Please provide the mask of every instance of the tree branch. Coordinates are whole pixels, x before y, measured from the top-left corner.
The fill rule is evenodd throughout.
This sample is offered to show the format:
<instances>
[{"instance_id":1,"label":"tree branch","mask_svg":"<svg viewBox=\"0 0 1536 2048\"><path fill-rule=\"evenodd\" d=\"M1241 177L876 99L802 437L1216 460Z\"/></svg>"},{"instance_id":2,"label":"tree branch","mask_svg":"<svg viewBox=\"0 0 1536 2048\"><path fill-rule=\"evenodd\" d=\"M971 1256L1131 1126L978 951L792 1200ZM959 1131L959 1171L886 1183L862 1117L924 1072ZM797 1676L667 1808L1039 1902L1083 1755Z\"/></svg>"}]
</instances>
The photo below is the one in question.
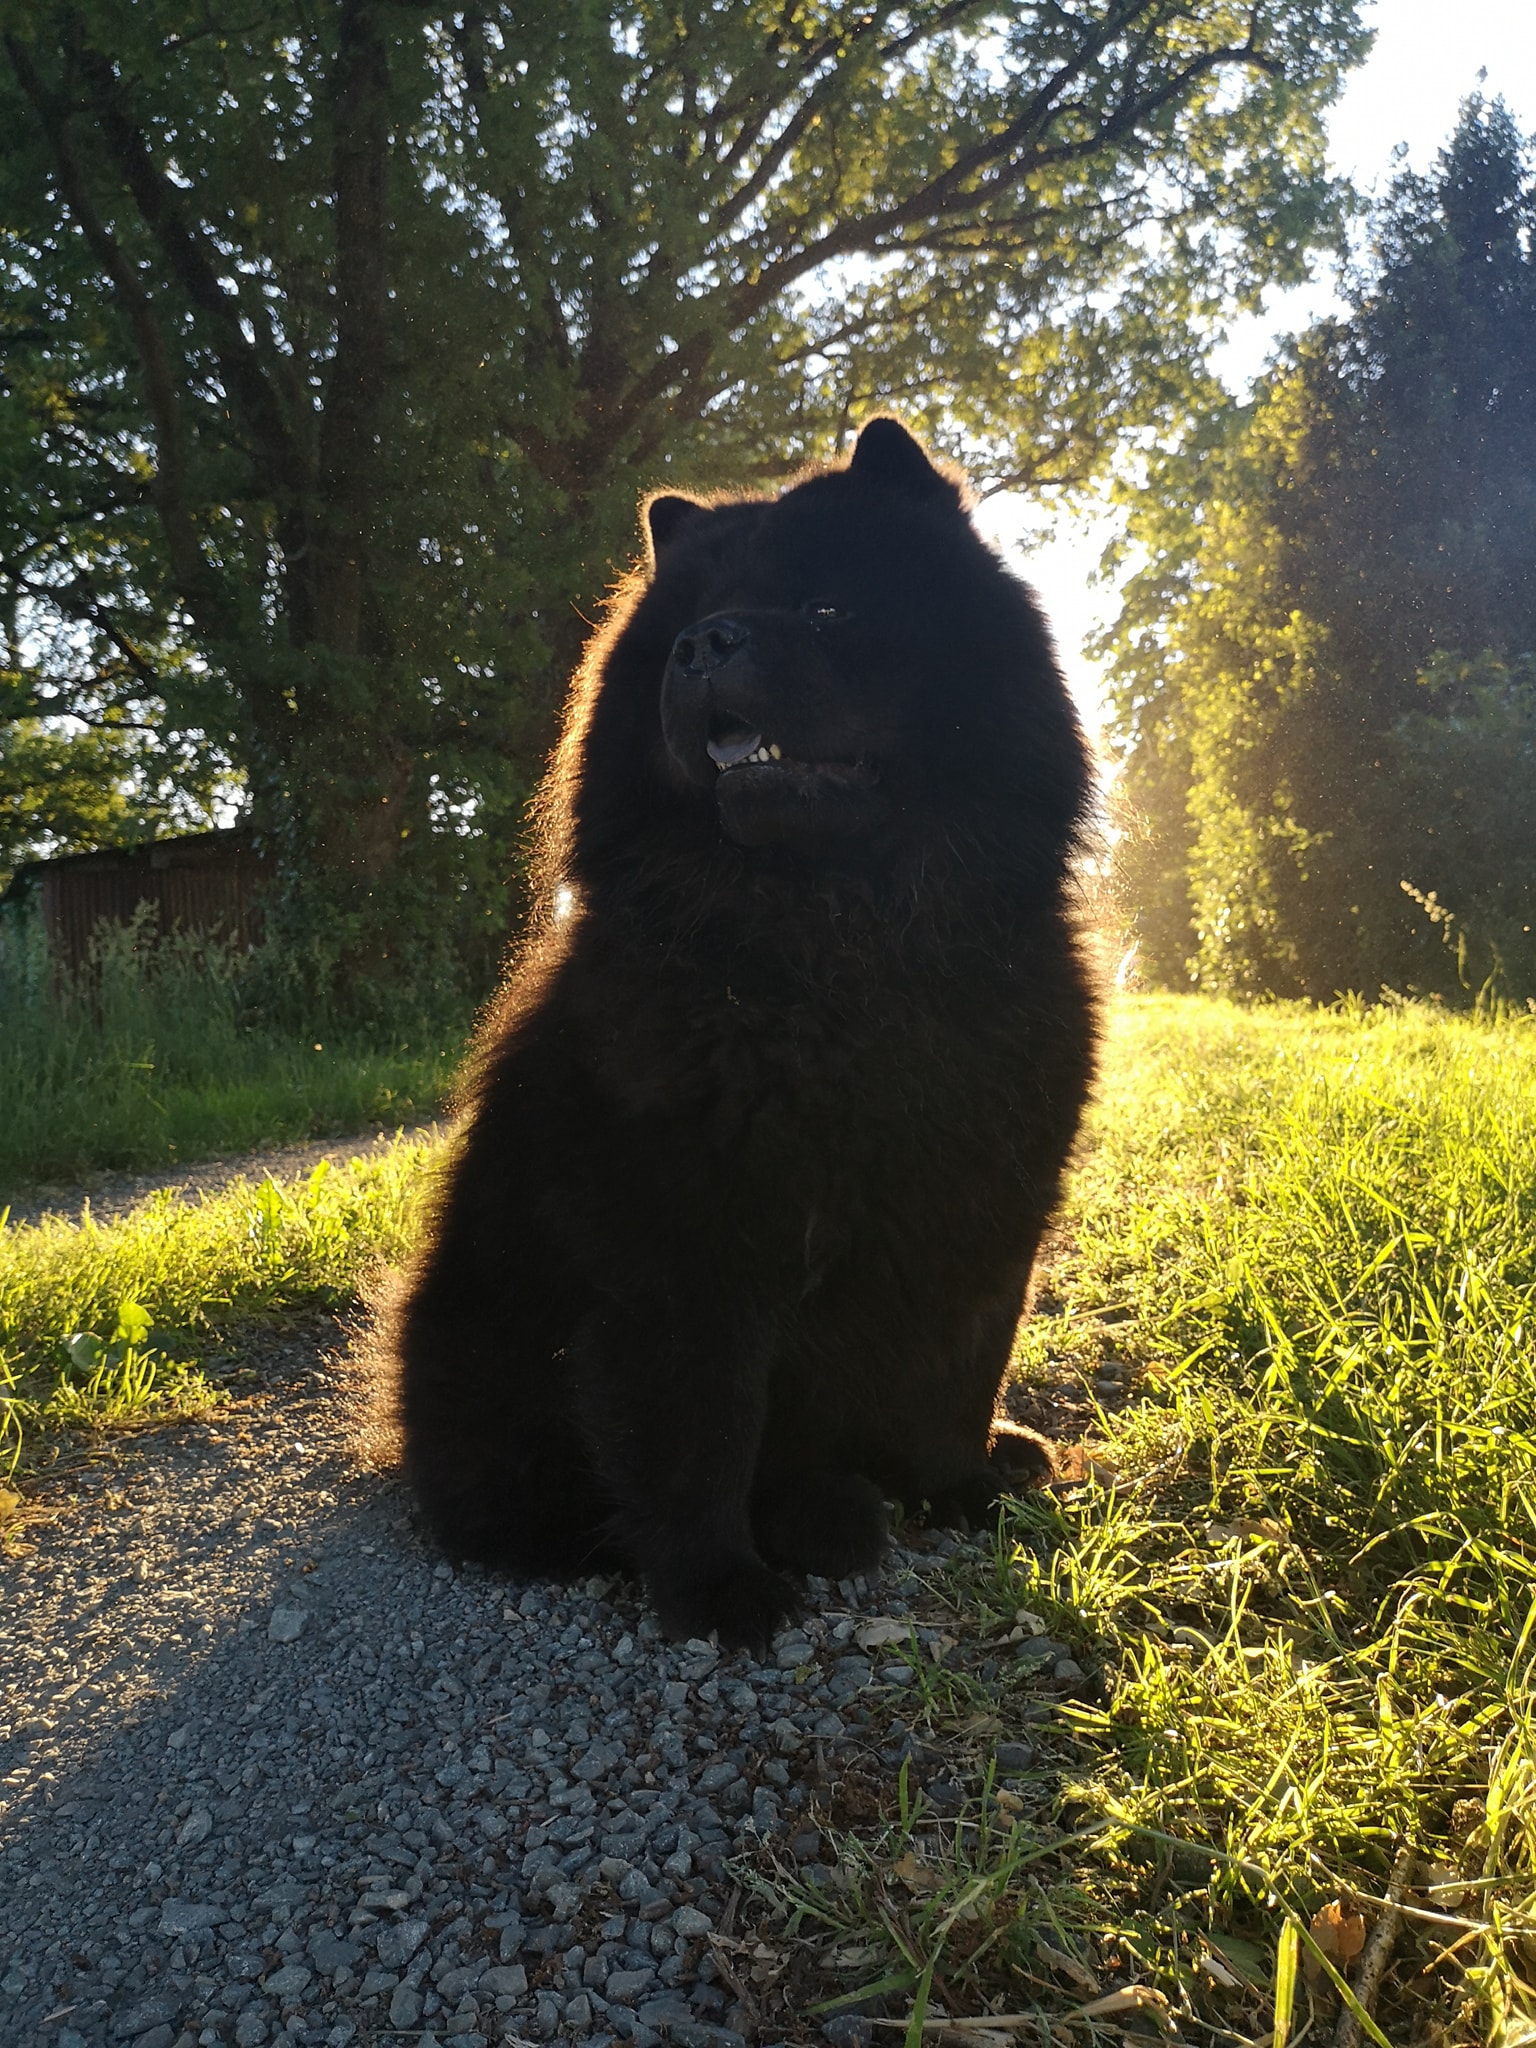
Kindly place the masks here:
<instances>
[{"instance_id":1,"label":"tree branch","mask_svg":"<svg viewBox=\"0 0 1536 2048\"><path fill-rule=\"evenodd\" d=\"M992 143L977 146L962 160L906 199L884 209L840 222L820 238L761 267L754 283L736 289L732 324L743 323L802 276L841 256L885 253L904 228L925 226L937 215L974 219L994 200L1007 194L1033 172L1088 159L1125 136L1212 70L1239 63L1271 72L1275 68L1270 60L1244 46L1225 46L1203 54L1170 76L1156 90L1124 104L1081 140L1035 148L1026 159L1020 154L1028 133L1025 120L1044 126L1053 110L1047 93L1064 89L1083 66L1086 56L1065 67L1032 99L1031 108ZM968 187L962 181L1002 157L1009 159Z\"/></svg>"},{"instance_id":2,"label":"tree branch","mask_svg":"<svg viewBox=\"0 0 1536 2048\"><path fill-rule=\"evenodd\" d=\"M116 647L143 682L157 688L160 684L160 676L143 653L82 586L79 577L63 588L35 581L10 559L0 554L0 570L27 596L53 604L59 611L96 627Z\"/></svg>"},{"instance_id":3,"label":"tree branch","mask_svg":"<svg viewBox=\"0 0 1536 2048\"><path fill-rule=\"evenodd\" d=\"M188 220L180 193L156 164L147 140L126 111L122 81L109 58L81 43L74 52L100 132L140 214L182 290L208 324L220 376L230 401L242 412L270 489L279 492L299 492L309 479L257 350L241 330L242 309L238 297L227 290L197 228Z\"/></svg>"},{"instance_id":4,"label":"tree branch","mask_svg":"<svg viewBox=\"0 0 1536 2048\"><path fill-rule=\"evenodd\" d=\"M8 31L4 43L17 81L36 114L51 153L65 203L121 303L138 351L156 442L155 498L173 569L186 598L211 633L219 634L229 626L228 609L204 556L185 498L186 442L179 381L155 312L136 272L97 211L70 134L67 112L41 80L26 44Z\"/></svg>"},{"instance_id":5,"label":"tree branch","mask_svg":"<svg viewBox=\"0 0 1536 2048\"><path fill-rule=\"evenodd\" d=\"M335 280L336 330L321 427L320 464L326 530L314 568L322 640L339 652L358 651L363 627L367 556L376 512L380 407L387 377L390 312L387 260L389 55L370 0L339 0L337 47L331 89L334 110Z\"/></svg>"}]
</instances>

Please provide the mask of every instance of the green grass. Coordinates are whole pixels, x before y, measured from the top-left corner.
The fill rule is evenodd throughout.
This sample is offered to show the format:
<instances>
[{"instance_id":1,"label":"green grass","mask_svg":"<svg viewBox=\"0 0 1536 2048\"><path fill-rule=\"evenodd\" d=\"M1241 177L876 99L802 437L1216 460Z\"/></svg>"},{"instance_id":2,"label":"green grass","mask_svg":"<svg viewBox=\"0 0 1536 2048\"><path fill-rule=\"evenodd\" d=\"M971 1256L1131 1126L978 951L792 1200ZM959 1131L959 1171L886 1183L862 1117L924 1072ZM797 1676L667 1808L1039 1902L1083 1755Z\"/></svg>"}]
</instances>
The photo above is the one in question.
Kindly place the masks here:
<instances>
[{"instance_id":1,"label":"green grass","mask_svg":"<svg viewBox=\"0 0 1536 2048\"><path fill-rule=\"evenodd\" d=\"M903 1711L984 1762L997 1733L1030 1733L1038 1768L1011 1792L982 1791L962 1829L899 1813L886 1830L845 1841L836 1883L780 1899L828 1958L869 1950L848 1981L905 1985L935 2013L1070 2009L1129 1985L1195 2038L1278 2041L1339 1995L1314 1950L1313 1917L1334 1901L1372 1921L1401 1851L1416 1853L1420 1881L1375 2022L1391 2043L1536 2041L1536 1028L1404 1010L1319 1012L1140 997L1118 1010L1100 1101L1042 1312L1021 1338L1022 1375L1130 1368L1135 1398L1101 1423L1100 1478L1009 1511L990 1557L948 1576L957 1634L1003 1667L991 1678L931 1673ZM1102 1693L1023 1731L1015 1725L1036 1692L1009 1670L1006 1637L1028 1609L1102 1676Z\"/></svg>"},{"instance_id":2,"label":"green grass","mask_svg":"<svg viewBox=\"0 0 1536 2048\"><path fill-rule=\"evenodd\" d=\"M1020 1337L1020 1375L1129 1375L1131 1401L1099 1419L1098 1477L1010 1508L990 1549L951 1568L940 1586L959 1645L942 1667L919 1663L901 1711L976 1768L979 1788L961 1825L938 1818L904 1780L885 1824L845 1835L830 1886L778 1885L777 1905L823 1965L828 1997L895 1990L922 2016L1045 2010L1076 2039L1170 2020L1187 2040L1291 2042L1331 2031L1326 1907L1372 1919L1405 1849L1418 1857L1418 1888L1367 2038L1433 2044L1536 2041L1536 1028L1407 1011L1246 1010L1201 999L1133 998L1118 1009L1098 1105L1039 1312ZM0 1349L7 1455L37 1456L61 1424L108 1421L203 1396L196 1376L242 1323L344 1302L411 1245L430 1155L404 1142L388 1153L287 1186L243 1184L189 1207L155 1199L119 1222L0 1231ZM1100 1677L1100 1688L1046 1714L1012 1644L1027 1612ZM987 1767L998 1738L1022 1734L1037 1746L1033 1770L1006 1786Z\"/></svg>"},{"instance_id":3,"label":"green grass","mask_svg":"<svg viewBox=\"0 0 1536 2048\"><path fill-rule=\"evenodd\" d=\"M316 1027L307 1033L264 1026L249 1014L250 960L216 945L155 936L148 926L105 927L88 974L63 982L50 967L36 920L12 920L0 927L0 1204L36 1182L67 1181L98 1168L153 1168L376 1125L395 1127L434 1117L446 1099L463 1043L454 1033L417 1031L408 1042L381 1045Z\"/></svg>"},{"instance_id":4,"label":"green grass","mask_svg":"<svg viewBox=\"0 0 1536 2048\"><path fill-rule=\"evenodd\" d=\"M60 1221L0 1230L0 1472L35 1463L64 1428L98 1428L186 1410L216 1397L217 1383L205 1370L226 1338L251 1323L303 1310L347 1308L376 1272L401 1260L413 1243L433 1146L398 1139L389 1149L332 1169L324 1161L305 1177L287 1183L238 1181L216 1194L186 1203L163 1193L111 1223Z\"/></svg>"}]
</instances>

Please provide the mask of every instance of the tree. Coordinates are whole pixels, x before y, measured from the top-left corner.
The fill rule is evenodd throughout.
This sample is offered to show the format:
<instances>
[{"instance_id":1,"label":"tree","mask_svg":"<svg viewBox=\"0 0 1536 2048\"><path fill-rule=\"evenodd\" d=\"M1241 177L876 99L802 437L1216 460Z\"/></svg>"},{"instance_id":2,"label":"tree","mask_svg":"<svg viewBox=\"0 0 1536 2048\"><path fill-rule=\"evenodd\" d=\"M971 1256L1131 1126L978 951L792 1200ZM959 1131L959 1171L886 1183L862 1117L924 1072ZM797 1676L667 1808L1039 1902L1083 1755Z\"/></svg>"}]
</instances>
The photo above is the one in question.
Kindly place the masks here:
<instances>
[{"instance_id":1,"label":"tree","mask_svg":"<svg viewBox=\"0 0 1536 2048\"><path fill-rule=\"evenodd\" d=\"M738 484L832 448L867 406L894 399L1001 485L1083 482L1128 427L1169 425L1188 396L1206 316L1302 269L1339 210L1324 172L1319 113L1366 45L1354 0L1041 0L1006 10L954 0L745 0L735 5L443 9L392 1L81 0L21 15L5 39L9 269L67 399L29 421L38 460L54 474L94 468L108 430L91 409L101 394L130 414L113 516L153 515L155 559L121 587L126 604L167 600L177 642L198 660L160 678L168 723L229 750L288 875L287 927L365 981L399 940L434 974L462 942L455 902L497 927L488 883L547 748L559 693L591 607L631 546L636 495L665 476ZM61 504L23 488L9 519L60 558Z\"/></svg>"},{"instance_id":2,"label":"tree","mask_svg":"<svg viewBox=\"0 0 1536 2048\"><path fill-rule=\"evenodd\" d=\"M1504 107L1471 100L1432 178L1399 177L1375 220L1373 260L1345 320L1322 324L1294 345L1248 407L1233 406L1161 466L1131 525L1150 562L1131 587L1114 661L1128 792L1152 828L1133 848L1134 888L1149 906L1148 962L1163 979L1318 997L1388 985L1460 998L1495 974L1514 993L1536 992L1536 576L1536 194L1520 137Z\"/></svg>"},{"instance_id":3,"label":"tree","mask_svg":"<svg viewBox=\"0 0 1536 2048\"><path fill-rule=\"evenodd\" d=\"M67 336L51 330L43 301L15 274L0 314L0 724L0 887L27 858L127 841L207 821L218 781L231 765L204 728L219 729L217 694L206 691L176 630L148 493L149 459L136 439L136 408ZM164 722L164 686L172 676L198 721L193 730L171 730Z\"/></svg>"}]
</instances>

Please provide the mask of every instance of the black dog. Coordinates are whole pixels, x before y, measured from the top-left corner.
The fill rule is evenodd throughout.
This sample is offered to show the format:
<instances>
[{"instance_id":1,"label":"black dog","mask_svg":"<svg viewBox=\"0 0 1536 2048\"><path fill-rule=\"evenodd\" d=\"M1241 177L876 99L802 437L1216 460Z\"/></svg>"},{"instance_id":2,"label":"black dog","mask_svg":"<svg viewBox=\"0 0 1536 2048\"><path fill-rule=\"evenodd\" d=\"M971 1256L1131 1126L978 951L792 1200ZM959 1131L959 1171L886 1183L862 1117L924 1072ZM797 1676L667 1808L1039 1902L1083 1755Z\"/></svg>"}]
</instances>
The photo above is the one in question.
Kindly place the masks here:
<instances>
[{"instance_id":1,"label":"black dog","mask_svg":"<svg viewBox=\"0 0 1536 2048\"><path fill-rule=\"evenodd\" d=\"M1035 1259L1091 1081L1096 1008L1069 914L1069 861L1091 797L1086 750L1037 607L971 528L959 488L893 420L873 421L845 467L811 475L776 497L701 504L665 495L647 508L655 568L621 597L579 676L543 806L543 929L527 947L483 1036L440 1212L401 1313L399 1394L409 1476L432 1528L452 1551L518 1570L559 1573L615 1559L643 1574L669 1632L759 1644L796 1603L783 1571L842 1575L874 1562L885 1540L885 1497L969 1517L1050 1467L1030 1437L998 1432L993 1410Z\"/></svg>"}]
</instances>

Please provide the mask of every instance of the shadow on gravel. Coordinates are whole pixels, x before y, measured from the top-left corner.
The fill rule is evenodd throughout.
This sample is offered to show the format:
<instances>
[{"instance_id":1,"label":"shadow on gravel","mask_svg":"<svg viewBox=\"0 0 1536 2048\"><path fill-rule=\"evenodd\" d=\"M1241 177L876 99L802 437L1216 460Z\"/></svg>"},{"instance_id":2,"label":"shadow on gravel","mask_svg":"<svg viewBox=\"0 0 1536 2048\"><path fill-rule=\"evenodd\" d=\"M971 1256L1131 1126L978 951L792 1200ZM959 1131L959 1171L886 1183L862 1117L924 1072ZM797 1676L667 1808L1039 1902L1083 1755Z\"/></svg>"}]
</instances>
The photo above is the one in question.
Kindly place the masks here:
<instances>
[{"instance_id":1,"label":"shadow on gravel","mask_svg":"<svg viewBox=\"0 0 1536 2048\"><path fill-rule=\"evenodd\" d=\"M596 1578L574 1587L517 1585L445 1563L419 1539L395 1479L359 1465L357 1372L325 1354L347 1334L333 1324L271 1334L246 1363L260 1389L201 1423L110 1443L97 1462L44 1484L41 1515L0 1563L8 1648L0 1681L0 2041L11 2048L350 2048L424 2038L466 2048L549 2039L715 2048L824 2039L820 2017L794 2017L829 1988L738 1878L749 1867L830 1883L824 1827L873 1827L891 1804L903 1755L938 1807L967 1797L971 1766L913 1743L900 1716L918 1710L896 1650L861 1650L857 1634L873 1616L915 1626L926 1655L941 1638L918 1568L954 1541L927 1537L871 1579L811 1584L811 1611L761 1665L701 1643L664 1644L633 1586Z\"/></svg>"},{"instance_id":2,"label":"shadow on gravel","mask_svg":"<svg viewBox=\"0 0 1536 2048\"><path fill-rule=\"evenodd\" d=\"M354 1457L355 1385L307 1341L279 1338L263 1391L196 1425L116 1442L96 1465L49 1481L41 1517L0 1565L9 1641L0 1694L0 2040L9 2048L341 2047L425 2034L466 2048L530 2037L727 2047L754 2039L819 2039L820 2026L759 2031L752 1982L733 1965L741 1905L726 1860L795 1837L814 1859L809 1789L868 1749L870 1668L850 1640L859 1613L910 1606L900 1561L881 1581L812 1589L818 1612L762 1666L700 1644L666 1645L628 1585L517 1586L445 1564L416 1537L398 1486Z\"/></svg>"}]
</instances>

